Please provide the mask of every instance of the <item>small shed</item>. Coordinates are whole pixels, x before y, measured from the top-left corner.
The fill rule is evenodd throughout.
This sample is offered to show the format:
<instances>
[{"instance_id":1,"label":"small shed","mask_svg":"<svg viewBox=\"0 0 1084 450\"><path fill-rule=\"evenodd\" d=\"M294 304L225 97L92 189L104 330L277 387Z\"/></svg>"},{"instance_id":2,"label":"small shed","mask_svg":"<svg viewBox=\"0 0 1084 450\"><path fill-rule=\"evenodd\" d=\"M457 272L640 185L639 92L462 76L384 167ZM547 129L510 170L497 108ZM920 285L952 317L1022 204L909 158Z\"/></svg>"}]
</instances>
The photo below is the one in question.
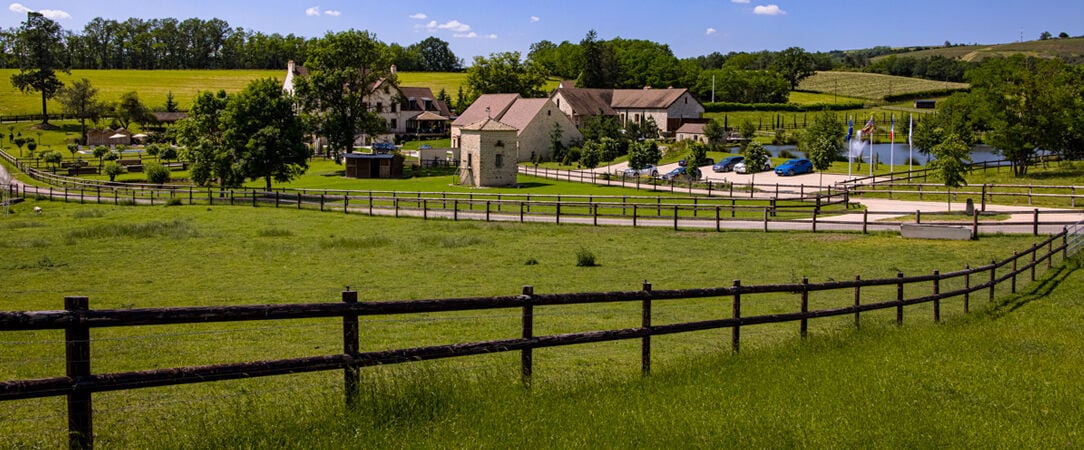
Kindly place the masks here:
<instances>
[{"instance_id":1,"label":"small shed","mask_svg":"<svg viewBox=\"0 0 1084 450\"><path fill-rule=\"evenodd\" d=\"M398 154L376 153L378 154L360 153L348 153L343 155L346 168L345 173L347 177L354 178L399 178L403 175L404 157Z\"/></svg>"}]
</instances>

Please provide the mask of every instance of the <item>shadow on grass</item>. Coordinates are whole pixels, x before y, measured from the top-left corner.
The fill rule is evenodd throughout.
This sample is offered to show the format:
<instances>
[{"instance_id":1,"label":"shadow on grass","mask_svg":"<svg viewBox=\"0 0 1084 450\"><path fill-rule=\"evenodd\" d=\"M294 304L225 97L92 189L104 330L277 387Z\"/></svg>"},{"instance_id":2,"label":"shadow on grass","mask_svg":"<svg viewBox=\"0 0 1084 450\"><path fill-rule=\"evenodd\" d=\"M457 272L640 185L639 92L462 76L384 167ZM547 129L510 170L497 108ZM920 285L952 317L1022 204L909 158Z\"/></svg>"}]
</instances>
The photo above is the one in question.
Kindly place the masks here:
<instances>
[{"instance_id":1,"label":"shadow on grass","mask_svg":"<svg viewBox=\"0 0 1084 450\"><path fill-rule=\"evenodd\" d=\"M1081 269L1081 263L1079 258L1071 259L1064 264L1051 270L1024 292L1020 292L995 306L991 311L992 318L999 319L1034 301L1047 297L1075 272Z\"/></svg>"}]
</instances>

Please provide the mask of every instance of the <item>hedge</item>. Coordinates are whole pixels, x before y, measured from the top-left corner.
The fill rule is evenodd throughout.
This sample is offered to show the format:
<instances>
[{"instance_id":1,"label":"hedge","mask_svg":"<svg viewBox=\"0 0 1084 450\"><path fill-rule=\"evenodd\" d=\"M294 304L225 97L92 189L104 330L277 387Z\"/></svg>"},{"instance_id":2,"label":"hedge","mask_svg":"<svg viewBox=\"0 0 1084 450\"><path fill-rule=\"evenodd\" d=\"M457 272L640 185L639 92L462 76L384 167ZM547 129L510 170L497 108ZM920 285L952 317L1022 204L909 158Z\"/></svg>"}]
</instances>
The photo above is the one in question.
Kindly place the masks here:
<instances>
[{"instance_id":1,"label":"hedge","mask_svg":"<svg viewBox=\"0 0 1084 450\"><path fill-rule=\"evenodd\" d=\"M704 103L705 112L727 112L750 111L797 112L812 112L828 110L833 111L837 111L862 109L866 106L861 102L831 103L798 104L792 103L746 103L716 102L714 103Z\"/></svg>"}]
</instances>

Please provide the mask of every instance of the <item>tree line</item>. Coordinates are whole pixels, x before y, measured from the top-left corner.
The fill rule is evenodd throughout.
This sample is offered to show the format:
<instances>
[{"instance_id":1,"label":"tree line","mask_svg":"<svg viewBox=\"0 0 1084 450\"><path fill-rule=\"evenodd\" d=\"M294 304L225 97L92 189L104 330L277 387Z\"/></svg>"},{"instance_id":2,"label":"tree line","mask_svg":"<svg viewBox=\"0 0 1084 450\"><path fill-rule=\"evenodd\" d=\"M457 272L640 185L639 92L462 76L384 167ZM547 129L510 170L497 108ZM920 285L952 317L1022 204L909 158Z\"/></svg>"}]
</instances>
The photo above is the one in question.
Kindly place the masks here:
<instances>
[{"instance_id":1,"label":"tree line","mask_svg":"<svg viewBox=\"0 0 1084 450\"><path fill-rule=\"evenodd\" d=\"M231 26L224 20L215 18L206 20L195 18L180 20L174 18L150 19L131 18L121 21L99 18L89 21L81 32L59 29L59 42L65 66L70 69L123 69L156 70L213 69L284 69L289 60L306 61L309 49L319 39L275 33L269 34ZM387 46L393 61L402 71L460 71L464 63L451 50L447 42L435 37L429 37L419 42L405 46L393 43ZM26 30L23 26L0 30L0 68L18 68L25 53L18 44Z\"/></svg>"}]
</instances>

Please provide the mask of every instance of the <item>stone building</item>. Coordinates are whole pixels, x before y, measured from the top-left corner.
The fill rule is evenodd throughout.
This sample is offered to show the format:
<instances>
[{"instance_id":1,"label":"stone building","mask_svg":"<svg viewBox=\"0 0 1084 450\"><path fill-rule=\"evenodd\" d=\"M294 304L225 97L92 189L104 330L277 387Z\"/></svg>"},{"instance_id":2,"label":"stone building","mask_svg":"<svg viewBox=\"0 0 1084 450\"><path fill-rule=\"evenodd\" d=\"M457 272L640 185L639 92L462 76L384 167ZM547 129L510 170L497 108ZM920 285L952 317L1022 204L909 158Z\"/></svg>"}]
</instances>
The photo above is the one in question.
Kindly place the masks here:
<instances>
[{"instance_id":1,"label":"stone building","mask_svg":"<svg viewBox=\"0 0 1084 450\"><path fill-rule=\"evenodd\" d=\"M544 98L533 99L523 98L516 94L487 94L481 96L452 123L452 147L461 147L461 132L463 128L487 119L493 119L517 129L517 135L514 141L516 163L530 161L537 156L545 161L552 157L551 139L550 135L556 125L560 127L562 144L568 146L577 141L582 140L582 135L571 120L558 109L552 102Z\"/></svg>"},{"instance_id":2,"label":"stone building","mask_svg":"<svg viewBox=\"0 0 1084 450\"><path fill-rule=\"evenodd\" d=\"M563 83L553 93L550 98L560 110L570 117L577 127L581 127L587 117L602 115L617 117L622 127L631 122L641 125L647 124L649 118L653 120L664 137L673 137L682 124L693 119L699 119L705 111L703 105L686 89L669 88L665 89L593 89L569 87Z\"/></svg>"},{"instance_id":3,"label":"stone building","mask_svg":"<svg viewBox=\"0 0 1084 450\"><path fill-rule=\"evenodd\" d=\"M460 184L467 184L477 187L503 187L515 185L517 180L516 147L517 128L487 117L486 119L460 128Z\"/></svg>"}]
</instances>

